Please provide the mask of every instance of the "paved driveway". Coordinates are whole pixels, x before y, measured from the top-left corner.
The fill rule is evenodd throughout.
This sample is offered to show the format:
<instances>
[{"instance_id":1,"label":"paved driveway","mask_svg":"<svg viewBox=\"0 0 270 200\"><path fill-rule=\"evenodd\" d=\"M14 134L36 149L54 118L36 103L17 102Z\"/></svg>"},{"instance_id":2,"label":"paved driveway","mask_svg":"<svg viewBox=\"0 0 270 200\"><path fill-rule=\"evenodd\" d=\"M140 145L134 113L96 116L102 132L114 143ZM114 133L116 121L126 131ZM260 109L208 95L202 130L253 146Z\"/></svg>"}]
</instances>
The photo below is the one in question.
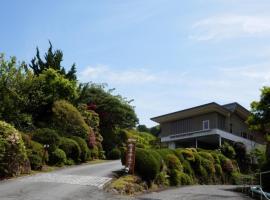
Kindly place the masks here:
<instances>
[{"instance_id":1,"label":"paved driveway","mask_svg":"<svg viewBox=\"0 0 270 200\"><path fill-rule=\"evenodd\" d=\"M234 192L235 186L221 185L197 185L195 186L189 186L172 189L162 191L157 193L155 192L140 196L138 199L143 200L250 200L250 198L240 193Z\"/></svg>"},{"instance_id":2,"label":"paved driveway","mask_svg":"<svg viewBox=\"0 0 270 200\"><path fill-rule=\"evenodd\" d=\"M0 200L74 200L97 199L119 199L119 197L109 194L105 192L101 189L103 185L107 183L111 179L113 175L112 171L118 170L122 168L120 161L113 161L109 162L97 164L76 166L47 173L42 173L32 176L23 177L5 181L0 182Z\"/></svg>"}]
</instances>

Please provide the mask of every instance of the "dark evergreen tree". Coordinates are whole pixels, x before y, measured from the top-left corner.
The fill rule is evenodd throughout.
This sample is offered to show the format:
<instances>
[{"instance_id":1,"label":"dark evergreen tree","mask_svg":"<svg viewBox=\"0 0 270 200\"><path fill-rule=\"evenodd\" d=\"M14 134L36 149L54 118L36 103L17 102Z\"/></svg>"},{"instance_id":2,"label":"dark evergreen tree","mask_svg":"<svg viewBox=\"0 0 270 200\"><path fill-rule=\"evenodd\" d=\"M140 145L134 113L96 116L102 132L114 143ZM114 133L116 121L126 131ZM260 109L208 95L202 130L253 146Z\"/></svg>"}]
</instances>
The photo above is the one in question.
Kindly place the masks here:
<instances>
[{"instance_id":1,"label":"dark evergreen tree","mask_svg":"<svg viewBox=\"0 0 270 200\"><path fill-rule=\"evenodd\" d=\"M76 69L75 64L72 65L70 70L66 73L65 69L62 65L61 67L61 63L63 60L63 55L62 51L57 49L58 50L53 51L53 47L50 41L49 40L49 45L50 45L47 51L47 53L45 53L44 60L45 58L44 62L43 60L40 56L39 48L37 46L36 52L36 56L31 60L31 64L29 64L29 67L33 70L34 74L38 76L41 73L45 70L51 68L59 72L60 74L65 75L65 76L67 79L76 81L77 80L76 73Z\"/></svg>"}]
</instances>

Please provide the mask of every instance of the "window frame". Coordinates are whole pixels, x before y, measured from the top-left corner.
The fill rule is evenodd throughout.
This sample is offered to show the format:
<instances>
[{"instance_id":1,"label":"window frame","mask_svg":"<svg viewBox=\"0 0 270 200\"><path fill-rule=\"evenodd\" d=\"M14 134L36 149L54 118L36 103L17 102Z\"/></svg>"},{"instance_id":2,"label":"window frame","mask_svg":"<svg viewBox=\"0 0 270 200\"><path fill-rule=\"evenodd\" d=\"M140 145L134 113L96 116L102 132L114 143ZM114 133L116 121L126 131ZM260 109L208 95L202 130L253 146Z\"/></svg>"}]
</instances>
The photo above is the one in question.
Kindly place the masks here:
<instances>
[{"instance_id":1,"label":"window frame","mask_svg":"<svg viewBox=\"0 0 270 200\"><path fill-rule=\"evenodd\" d=\"M202 126L203 130L210 130L210 121L208 120L203 120L202 122ZM205 128L205 123L209 124L208 125L208 128Z\"/></svg>"}]
</instances>

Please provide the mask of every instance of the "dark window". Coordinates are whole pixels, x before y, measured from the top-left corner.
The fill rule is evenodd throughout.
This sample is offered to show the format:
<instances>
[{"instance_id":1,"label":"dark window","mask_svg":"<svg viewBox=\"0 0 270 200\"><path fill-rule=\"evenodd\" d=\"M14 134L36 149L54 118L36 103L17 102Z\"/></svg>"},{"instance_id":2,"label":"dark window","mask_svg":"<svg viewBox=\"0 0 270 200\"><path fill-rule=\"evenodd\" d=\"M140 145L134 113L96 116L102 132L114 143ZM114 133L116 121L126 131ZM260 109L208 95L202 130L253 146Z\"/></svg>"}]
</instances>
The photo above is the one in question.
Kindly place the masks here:
<instances>
[{"instance_id":1,"label":"dark window","mask_svg":"<svg viewBox=\"0 0 270 200\"><path fill-rule=\"evenodd\" d=\"M210 129L209 124L209 120L204 120L203 123L203 130L207 130Z\"/></svg>"}]
</instances>

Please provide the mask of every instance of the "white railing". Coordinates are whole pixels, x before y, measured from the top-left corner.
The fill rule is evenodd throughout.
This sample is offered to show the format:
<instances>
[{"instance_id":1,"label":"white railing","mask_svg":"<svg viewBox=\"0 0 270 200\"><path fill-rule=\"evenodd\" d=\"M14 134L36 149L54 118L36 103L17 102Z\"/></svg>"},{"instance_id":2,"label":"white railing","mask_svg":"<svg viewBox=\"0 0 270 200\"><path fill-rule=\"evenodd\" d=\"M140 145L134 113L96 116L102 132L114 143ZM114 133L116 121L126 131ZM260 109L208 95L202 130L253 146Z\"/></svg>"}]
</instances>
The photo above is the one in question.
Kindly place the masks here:
<instances>
[{"instance_id":1,"label":"white railing","mask_svg":"<svg viewBox=\"0 0 270 200\"><path fill-rule=\"evenodd\" d=\"M262 178L265 174L270 174L270 171L267 171L263 172L255 173L249 176L251 176L251 179L247 180L242 182L242 191L243 193L247 193L251 195L252 197L256 196L260 197L260 200L270 200L270 193L263 191L263 187Z\"/></svg>"}]
</instances>

